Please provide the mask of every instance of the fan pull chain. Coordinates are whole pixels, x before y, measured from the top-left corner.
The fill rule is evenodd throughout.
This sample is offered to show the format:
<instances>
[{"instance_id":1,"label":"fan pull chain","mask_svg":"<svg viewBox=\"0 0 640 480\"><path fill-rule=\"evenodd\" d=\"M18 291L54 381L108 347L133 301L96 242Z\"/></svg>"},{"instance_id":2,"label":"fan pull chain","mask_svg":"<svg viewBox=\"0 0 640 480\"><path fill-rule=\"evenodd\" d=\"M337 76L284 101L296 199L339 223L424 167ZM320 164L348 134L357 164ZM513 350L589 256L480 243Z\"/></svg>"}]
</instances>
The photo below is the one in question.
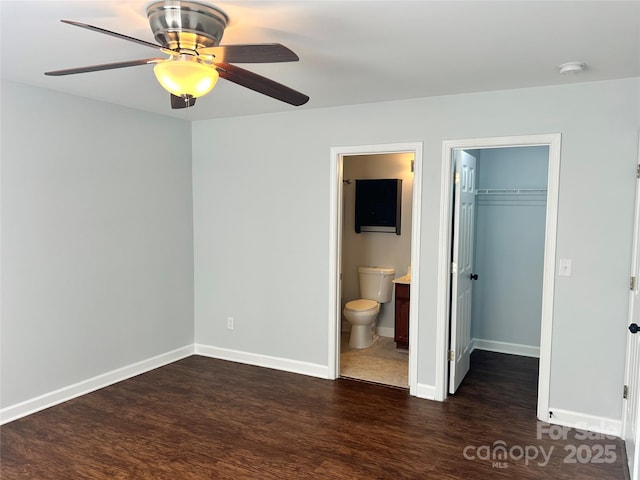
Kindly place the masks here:
<instances>
[{"instance_id":1,"label":"fan pull chain","mask_svg":"<svg viewBox=\"0 0 640 480\"><path fill-rule=\"evenodd\" d=\"M184 97L185 105L185 114L186 120L191 120L190 117L190 108L191 108L189 99L188 97Z\"/></svg>"}]
</instances>

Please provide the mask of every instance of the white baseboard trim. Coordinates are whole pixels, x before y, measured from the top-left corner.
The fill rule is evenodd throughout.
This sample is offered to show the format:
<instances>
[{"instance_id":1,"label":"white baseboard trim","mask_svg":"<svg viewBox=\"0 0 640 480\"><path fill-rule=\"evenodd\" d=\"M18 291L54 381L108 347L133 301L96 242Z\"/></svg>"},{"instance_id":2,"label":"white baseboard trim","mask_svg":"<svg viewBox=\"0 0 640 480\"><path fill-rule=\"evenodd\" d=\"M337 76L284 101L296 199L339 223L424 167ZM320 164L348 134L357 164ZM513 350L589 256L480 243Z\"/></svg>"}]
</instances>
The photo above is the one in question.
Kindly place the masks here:
<instances>
[{"instance_id":1,"label":"white baseboard trim","mask_svg":"<svg viewBox=\"0 0 640 480\"><path fill-rule=\"evenodd\" d=\"M416 387L415 396L419 398L431 400L435 400L436 396L436 390L435 386L431 385L423 384L418 383Z\"/></svg>"},{"instance_id":2,"label":"white baseboard trim","mask_svg":"<svg viewBox=\"0 0 640 480\"><path fill-rule=\"evenodd\" d=\"M376 329L376 334L380 336L381 337L394 338L395 334L395 329L392 327L383 327L377 326Z\"/></svg>"},{"instance_id":3,"label":"white baseboard trim","mask_svg":"<svg viewBox=\"0 0 640 480\"><path fill-rule=\"evenodd\" d=\"M621 437L622 433L622 421L604 417L599 417L550 407L549 411L551 414L547 422L553 424L574 428L585 431L594 432L610 438L617 437ZM569 433L570 436L576 435L573 433ZM558 432L551 432L557 435Z\"/></svg>"},{"instance_id":4,"label":"white baseboard trim","mask_svg":"<svg viewBox=\"0 0 640 480\"><path fill-rule=\"evenodd\" d=\"M116 383L187 357L193 355L195 347L191 344L175 350L102 374L13 405L0 409L0 425L64 402L80 396Z\"/></svg>"},{"instance_id":5,"label":"white baseboard trim","mask_svg":"<svg viewBox=\"0 0 640 480\"><path fill-rule=\"evenodd\" d=\"M223 360L263 367L327 379L329 378L329 370L327 365L323 365L277 357L270 356L205 345L199 344L195 344L195 354Z\"/></svg>"},{"instance_id":6,"label":"white baseboard trim","mask_svg":"<svg viewBox=\"0 0 640 480\"><path fill-rule=\"evenodd\" d=\"M540 357L540 347L519 344L481 339L473 338L471 344L471 350L482 350L494 352L538 358Z\"/></svg>"}]
</instances>

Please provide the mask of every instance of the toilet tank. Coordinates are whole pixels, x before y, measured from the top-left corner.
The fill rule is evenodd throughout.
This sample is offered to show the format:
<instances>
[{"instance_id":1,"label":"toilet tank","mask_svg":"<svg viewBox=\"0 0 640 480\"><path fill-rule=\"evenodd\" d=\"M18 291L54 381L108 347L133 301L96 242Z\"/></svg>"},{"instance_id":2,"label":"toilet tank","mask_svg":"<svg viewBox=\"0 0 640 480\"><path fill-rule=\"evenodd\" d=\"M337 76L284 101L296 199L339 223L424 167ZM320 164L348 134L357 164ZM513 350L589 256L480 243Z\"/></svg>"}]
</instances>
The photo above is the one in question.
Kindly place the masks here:
<instances>
[{"instance_id":1,"label":"toilet tank","mask_svg":"<svg viewBox=\"0 0 640 480\"><path fill-rule=\"evenodd\" d=\"M358 267L359 277L360 296L364 299L374 300L380 303L386 303L390 301L392 297L392 283L395 273L395 269L391 268L377 267Z\"/></svg>"}]
</instances>

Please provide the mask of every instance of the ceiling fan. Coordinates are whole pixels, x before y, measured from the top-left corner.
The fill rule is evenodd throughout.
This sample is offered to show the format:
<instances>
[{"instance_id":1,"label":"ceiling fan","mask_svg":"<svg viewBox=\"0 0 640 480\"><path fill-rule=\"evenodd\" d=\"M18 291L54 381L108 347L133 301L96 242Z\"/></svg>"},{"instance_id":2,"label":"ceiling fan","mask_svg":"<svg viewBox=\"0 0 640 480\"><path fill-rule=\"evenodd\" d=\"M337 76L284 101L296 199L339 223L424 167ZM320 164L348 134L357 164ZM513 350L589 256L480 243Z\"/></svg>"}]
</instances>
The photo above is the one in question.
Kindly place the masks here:
<instances>
[{"instance_id":1,"label":"ceiling fan","mask_svg":"<svg viewBox=\"0 0 640 480\"><path fill-rule=\"evenodd\" d=\"M279 43L257 44L219 45L229 20L228 16L218 8L202 2L165 0L152 3L146 9L151 29L158 44L153 43L84 23L66 20L62 22L153 48L167 54L168 58L150 58L44 72L46 76L58 76L122 68L140 65L154 64L154 73L158 81L171 95L171 107L175 109L193 106L197 97L205 95L212 89L219 77L273 98L295 106L303 105L309 100L308 96L272 80L232 64L237 63L262 63L299 61L298 55Z\"/></svg>"}]
</instances>

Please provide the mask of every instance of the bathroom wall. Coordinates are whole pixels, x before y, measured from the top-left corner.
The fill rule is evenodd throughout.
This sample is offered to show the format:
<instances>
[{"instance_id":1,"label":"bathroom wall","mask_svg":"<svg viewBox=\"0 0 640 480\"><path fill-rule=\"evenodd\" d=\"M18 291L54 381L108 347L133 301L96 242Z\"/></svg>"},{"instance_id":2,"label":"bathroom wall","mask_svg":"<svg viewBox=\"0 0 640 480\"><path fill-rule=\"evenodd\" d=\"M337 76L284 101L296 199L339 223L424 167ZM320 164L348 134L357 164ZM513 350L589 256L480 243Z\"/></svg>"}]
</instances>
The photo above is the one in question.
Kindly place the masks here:
<instances>
[{"instance_id":1,"label":"bathroom wall","mask_svg":"<svg viewBox=\"0 0 640 480\"><path fill-rule=\"evenodd\" d=\"M517 353L539 356L543 266L546 213L546 194L500 194L493 195L479 194L476 198L476 227L474 251L474 271L480 278L473 284L472 337L482 348L509 353ZM476 151L478 179L476 189L547 189L549 151L547 146L484 149Z\"/></svg>"},{"instance_id":2,"label":"bathroom wall","mask_svg":"<svg viewBox=\"0 0 640 480\"><path fill-rule=\"evenodd\" d=\"M359 280L357 270L358 266L375 266L396 268L396 278L405 275L410 264L411 226L413 175L411 169L412 153L402 154L364 155L344 157L343 174L345 180L349 179L351 183L343 183L342 283L342 307L346 302L359 298ZM377 232L369 232L355 233L355 179L381 179L383 178L402 178L401 234ZM393 301L387 304L383 304L377 321L378 333L384 336L394 336L394 305ZM347 330L351 327L343 317L343 329Z\"/></svg>"}]
</instances>

